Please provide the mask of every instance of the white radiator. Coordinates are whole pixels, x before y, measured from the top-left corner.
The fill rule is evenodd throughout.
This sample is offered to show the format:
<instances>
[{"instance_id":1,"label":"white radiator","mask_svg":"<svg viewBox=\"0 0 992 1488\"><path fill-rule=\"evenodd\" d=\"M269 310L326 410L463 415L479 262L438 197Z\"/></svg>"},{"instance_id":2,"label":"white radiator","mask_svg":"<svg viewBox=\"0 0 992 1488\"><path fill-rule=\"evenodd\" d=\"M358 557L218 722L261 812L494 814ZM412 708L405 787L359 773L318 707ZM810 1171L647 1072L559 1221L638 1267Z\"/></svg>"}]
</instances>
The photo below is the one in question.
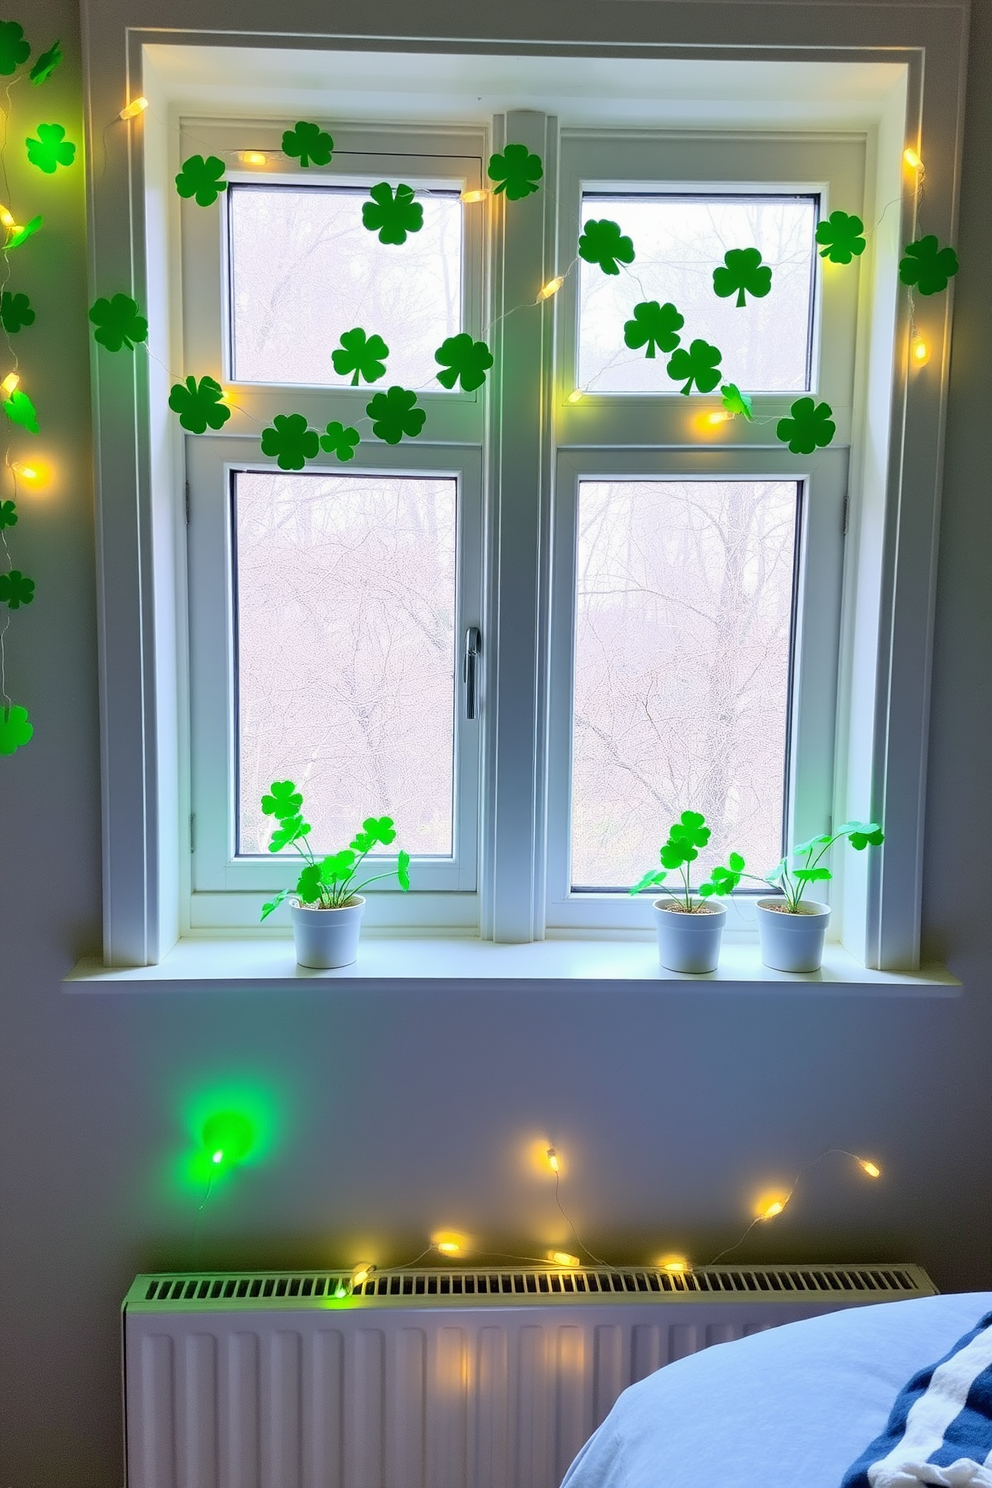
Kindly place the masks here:
<instances>
[{"instance_id":1,"label":"white radiator","mask_svg":"<svg viewBox=\"0 0 992 1488\"><path fill-rule=\"evenodd\" d=\"M684 1276L652 1270L427 1270L377 1273L346 1297L347 1274L295 1273L147 1275L136 1278L124 1302L124 1354L128 1488L555 1488L577 1451L626 1386L675 1358L776 1325L853 1305L934 1294L936 1288L918 1266L720 1266Z\"/></svg>"}]
</instances>

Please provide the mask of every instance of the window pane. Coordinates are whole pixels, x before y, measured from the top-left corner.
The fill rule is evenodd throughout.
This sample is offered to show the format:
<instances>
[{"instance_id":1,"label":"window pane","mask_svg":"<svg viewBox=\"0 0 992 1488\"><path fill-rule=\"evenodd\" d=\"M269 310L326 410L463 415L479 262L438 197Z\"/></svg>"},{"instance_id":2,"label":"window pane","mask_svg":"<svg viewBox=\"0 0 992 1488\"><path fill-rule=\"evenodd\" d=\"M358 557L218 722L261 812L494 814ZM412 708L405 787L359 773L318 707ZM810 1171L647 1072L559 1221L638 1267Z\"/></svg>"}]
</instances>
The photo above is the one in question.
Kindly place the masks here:
<instances>
[{"instance_id":1,"label":"window pane","mask_svg":"<svg viewBox=\"0 0 992 1488\"><path fill-rule=\"evenodd\" d=\"M444 391L435 381L438 365L433 355L444 339L461 329L462 210L457 194L419 194L425 224L401 245L385 245L362 224L362 206L368 192L357 189L234 186L229 190L233 366L236 381L347 386L351 379L335 373L330 359L342 333L358 326L383 338L390 350L383 387L397 383L417 389L431 382L433 391Z\"/></svg>"},{"instance_id":2,"label":"window pane","mask_svg":"<svg viewBox=\"0 0 992 1488\"><path fill-rule=\"evenodd\" d=\"M235 476L234 495L240 853L265 852L273 823L260 812L259 799L273 779L292 778L302 787L314 845L325 852L343 847L365 816L388 814L396 821L400 845L417 854L451 855L453 822L454 636L456 570L456 480L435 478L239 473Z\"/></svg>"},{"instance_id":3,"label":"window pane","mask_svg":"<svg viewBox=\"0 0 992 1488\"><path fill-rule=\"evenodd\" d=\"M809 385L816 198L624 197L585 194L581 220L611 218L634 242L636 261L617 276L606 276L599 267L580 260L580 309L579 386L602 392L679 393L679 385L667 375L668 354L659 351L653 360L625 346L624 327L638 301L673 302L684 318L682 344L700 337L722 350L722 376L747 391L805 390ZM745 308L737 308L737 295L722 300L713 291L713 272L729 249L756 247L772 270L771 291L763 298L747 297Z\"/></svg>"},{"instance_id":4,"label":"window pane","mask_svg":"<svg viewBox=\"0 0 992 1488\"><path fill-rule=\"evenodd\" d=\"M657 863L669 827L686 808L704 812L713 833L713 852L700 856L701 869L737 850L759 874L781 858L798 487L795 482L759 481L584 481L579 488L573 744L572 886L626 889Z\"/></svg>"}]
</instances>

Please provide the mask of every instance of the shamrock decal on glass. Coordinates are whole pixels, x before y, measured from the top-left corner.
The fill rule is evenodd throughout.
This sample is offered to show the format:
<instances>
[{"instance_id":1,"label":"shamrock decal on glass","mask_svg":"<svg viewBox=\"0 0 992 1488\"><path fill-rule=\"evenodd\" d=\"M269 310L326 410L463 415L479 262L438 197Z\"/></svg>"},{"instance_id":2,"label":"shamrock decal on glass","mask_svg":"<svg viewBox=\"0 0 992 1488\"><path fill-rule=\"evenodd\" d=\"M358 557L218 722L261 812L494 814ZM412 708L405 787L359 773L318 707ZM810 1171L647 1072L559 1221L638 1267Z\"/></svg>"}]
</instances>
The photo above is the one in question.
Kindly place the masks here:
<instances>
[{"instance_id":1,"label":"shamrock decal on glass","mask_svg":"<svg viewBox=\"0 0 992 1488\"><path fill-rule=\"evenodd\" d=\"M36 317L28 296L22 293L14 293L4 290L0 296L0 323L8 334L15 334L22 328L34 323Z\"/></svg>"},{"instance_id":2,"label":"shamrock decal on glass","mask_svg":"<svg viewBox=\"0 0 992 1488\"><path fill-rule=\"evenodd\" d=\"M484 341L474 341L470 334L462 333L446 339L435 353L435 360L446 370L438 371L437 380L445 387L452 390L459 379L462 389L468 392L475 390L483 385L488 370L494 365L493 355Z\"/></svg>"},{"instance_id":3,"label":"shamrock decal on glass","mask_svg":"<svg viewBox=\"0 0 992 1488\"><path fill-rule=\"evenodd\" d=\"M386 374L385 358L389 355L389 348L379 335L368 336L363 328L355 328L341 335L341 348L332 352L332 361L335 371L342 376L352 374L351 385L357 386L361 377L370 384Z\"/></svg>"},{"instance_id":4,"label":"shamrock decal on glass","mask_svg":"<svg viewBox=\"0 0 992 1488\"><path fill-rule=\"evenodd\" d=\"M832 408L825 402L816 404L812 397L807 396L799 399L793 403L790 411L791 417L780 419L776 427L777 439L788 444L790 451L795 454L812 454L816 448L823 448L830 444L837 429L832 419Z\"/></svg>"},{"instance_id":5,"label":"shamrock decal on glass","mask_svg":"<svg viewBox=\"0 0 992 1488\"><path fill-rule=\"evenodd\" d=\"M28 161L47 174L54 174L59 166L67 167L73 163L76 151L75 144L66 139L66 129L60 124L38 124L37 129L37 138L30 137L26 139Z\"/></svg>"},{"instance_id":6,"label":"shamrock decal on glass","mask_svg":"<svg viewBox=\"0 0 992 1488\"><path fill-rule=\"evenodd\" d=\"M293 781L273 781L269 793L264 794L261 799L261 808L264 814L274 816L280 820L293 817L299 812L303 802L302 793L298 792Z\"/></svg>"},{"instance_id":7,"label":"shamrock decal on glass","mask_svg":"<svg viewBox=\"0 0 992 1488\"><path fill-rule=\"evenodd\" d=\"M301 414L275 415L272 425L263 430L261 438L261 449L264 454L276 457L279 468L286 471L303 469L307 460L315 458L319 451L320 443L317 431L309 428L306 417Z\"/></svg>"},{"instance_id":8,"label":"shamrock decal on glass","mask_svg":"<svg viewBox=\"0 0 992 1488\"><path fill-rule=\"evenodd\" d=\"M326 434L320 436L320 446L325 452L335 454L339 461L346 462L353 458L360 441L359 431L354 428L344 426L338 421L332 421L326 427Z\"/></svg>"},{"instance_id":9,"label":"shamrock decal on glass","mask_svg":"<svg viewBox=\"0 0 992 1488\"><path fill-rule=\"evenodd\" d=\"M371 201L363 204L362 211L363 224L369 231L378 232L380 243L400 245L406 241L408 233L420 231L423 225L423 206L414 200L414 191L409 185L399 184L394 192L388 183L382 182L372 187L370 191Z\"/></svg>"},{"instance_id":10,"label":"shamrock decal on glass","mask_svg":"<svg viewBox=\"0 0 992 1488\"><path fill-rule=\"evenodd\" d=\"M193 197L199 206L208 207L216 201L220 193L227 189L227 183L223 178L226 166L221 159L212 155L205 158L200 155L193 155L183 162L180 173L175 177L176 188L180 196L187 199Z\"/></svg>"},{"instance_id":11,"label":"shamrock decal on glass","mask_svg":"<svg viewBox=\"0 0 992 1488\"><path fill-rule=\"evenodd\" d=\"M18 520L14 501L10 500L0 501L0 530L16 525Z\"/></svg>"},{"instance_id":12,"label":"shamrock decal on glass","mask_svg":"<svg viewBox=\"0 0 992 1488\"><path fill-rule=\"evenodd\" d=\"M667 353L675 350L680 341L679 332L684 324L684 318L673 304L667 302L661 306L658 301L640 302L634 307L632 319L624 323L624 342L630 348L635 350L646 345L645 359L655 359L657 349Z\"/></svg>"},{"instance_id":13,"label":"shamrock decal on glass","mask_svg":"<svg viewBox=\"0 0 992 1488\"><path fill-rule=\"evenodd\" d=\"M63 59L59 41L57 40L52 47L40 55L31 70L29 76L33 84L40 85L48 79Z\"/></svg>"},{"instance_id":14,"label":"shamrock decal on glass","mask_svg":"<svg viewBox=\"0 0 992 1488\"><path fill-rule=\"evenodd\" d=\"M737 294L736 307L745 308L747 293L758 299L767 296L771 289L772 273L770 266L762 264L762 256L758 248L732 249L725 253L724 265L713 270L713 288L718 297L725 298Z\"/></svg>"},{"instance_id":15,"label":"shamrock decal on glass","mask_svg":"<svg viewBox=\"0 0 992 1488\"><path fill-rule=\"evenodd\" d=\"M231 411L223 402L223 388L212 376L205 376L197 382L195 376L188 376L184 383L174 384L170 391L169 408L178 414L180 425L190 432L197 434L205 433L207 428L219 430L230 417Z\"/></svg>"},{"instance_id":16,"label":"shamrock decal on glass","mask_svg":"<svg viewBox=\"0 0 992 1488\"><path fill-rule=\"evenodd\" d=\"M89 319L95 326L95 340L113 353L125 347L134 351L135 344L146 341L148 330L147 320L139 314L137 301L122 293L117 293L111 299L99 298L89 311Z\"/></svg>"},{"instance_id":17,"label":"shamrock decal on glass","mask_svg":"<svg viewBox=\"0 0 992 1488\"><path fill-rule=\"evenodd\" d=\"M609 219L587 221L578 244L579 257L588 262L599 265L605 274L619 275L619 263L629 264L634 261L635 253L632 238L622 235L618 224Z\"/></svg>"},{"instance_id":18,"label":"shamrock decal on glass","mask_svg":"<svg viewBox=\"0 0 992 1488\"><path fill-rule=\"evenodd\" d=\"M39 433L39 428L36 411L30 398L19 389L15 389L9 397L4 398L2 405L7 416L12 422L21 426L33 433Z\"/></svg>"},{"instance_id":19,"label":"shamrock decal on glass","mask_svg":"<svg viewBox=\"0 0 992 1488\"><path fill-rule=\"evenodd\" d=\"M488 167L488 176L497 183L494 188L494 196L503 193L510 200L519 200L539 190L538 182L543 178L543 167L540 157L521 144L507 144L502 151L491 156Z\"/></svg>"},{"instance_id":20,"label":"shamrock decal on glass","mask_svg":"<svg viewBox=\"0 0 992 1488\"><path fill-rule=\"evenodd\" d=\"M959 264L955 250L948 246L940 248L936 235L930 234L907 245L899 265L899 278L902 283L916 287L921 295L928 296L945 290L949 280L958 272Z\"/></svg>"},{"instance_id":21,"label":"shamrock decal on glass","mask_svg":"<svg viewBox=\"0 0 992 1488\"><path fill-rule=\"evenodd\" d=\"M19 705L0 708L0 755L8 756L13 754L18 748L28 743L33 735L33 727L29 720L28 710Z\"/></svg>"},{"instance_id":22,"label":"shamrock decal on glass","mask_svg":"<svg viewBox=\"0 0 992 1488\"><path fill-rule=\"evenodd\" d=\"M302 167L308 167L312 164L323 166L328 164L332 157L334 145L331 135L314 123L302 121L296 124L295 129L284 132L282 139L282 150L288 156L298 159Z\"/></svg>"},{"instance_id":23,"label":"shamrock decal on glass","mask_svg":"<svg viewBox=\"0 0 992 1488\"><path fill-rule=\"evenodd\" d=\"M10 74L29 57L31 48L29 44L24 38L23 26L15 22L0 21L0 74Z\"/></svg>"},{"instance_id":24,"label":"shamrock decal on glass","mask_svg":"<svg viewBox=\"0 0 992 1488\"><path fill-rule=\"evenodd\" d=\"M0 575L0 602L5 602L11 610L16 610L22 605L29 605L34 598L35 582L16 569L11 569L8 573Z\"/></svg>"},{"instance_id":25,"label":"shamrock decal on glass","mask_svg":"<svg viewBox=\"0 0 992 1488\"><path fill-rule=\"evenodd\" d=\"M849 264L854 256L859 256L865 251L864 224L859 217L838 210L831 213L827 219L818 224L815 234L815 242L820 246L820 257L834 263Z\"/></svg>"},{"instance_id":26,"label":"shamrock decal on glass","mask_svg":"<svg viewBox=\"0 0 992 1488\"><path fill-rule=\"evenodd\" d=\"M390 444L398 444L404 435L415 437L420 434L426 420L426 412L418 407L416 392L392 385L386 392L377 393L367 405L366 412L373 421L372 433L375 437Z\"/></svg>"},{"instance_id":27,"label":"shamrock decal on glass","mask_svg":"<svg viewBox=\"0 0 992 1488\"><path fill-rule=\"evenodd\" d=\"M722 379L717 366L722 359L722 352L702 339L694 339L688 348L681 347L674 351L667 365L668 375L674 380L681 381L685 378L685 384L679 391L688 396L694 384L700 393L712 391Z\"/></svg>"},{"instance_id":28,"label":"shamrock decal on glass","mask_svg":"<svg viewBox=\"0 0 992 1488\"><path fill-rule=\"evenodd\" d=\"M36 233L43 226L43 219L42 215L37 215L26 224L13 231L3 247L7 251L21 246L25 241Z\"/></svg>"},{"instance_id":29,"label":"shamrock decal on glass","mask_svg":"<svg viewBox=\"0 0 992 1488\"><path fill-rule=\"evenodd\" d=\"M735 384L729 383L721 387L721 396L724 411L732 417L742 417L749 421L753 421L753 403L751 397L741 392Z\"/></svg>"}]
</instances>

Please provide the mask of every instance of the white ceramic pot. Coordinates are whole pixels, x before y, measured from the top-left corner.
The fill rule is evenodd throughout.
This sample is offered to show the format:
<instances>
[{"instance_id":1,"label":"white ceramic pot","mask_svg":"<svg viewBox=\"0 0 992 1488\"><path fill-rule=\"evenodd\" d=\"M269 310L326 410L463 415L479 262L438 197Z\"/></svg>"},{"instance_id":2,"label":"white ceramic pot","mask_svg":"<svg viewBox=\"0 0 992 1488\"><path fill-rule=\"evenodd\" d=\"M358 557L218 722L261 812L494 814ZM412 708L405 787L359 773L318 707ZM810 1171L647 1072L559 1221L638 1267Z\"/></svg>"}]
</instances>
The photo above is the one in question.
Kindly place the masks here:
<instances>
[{"instance_id":1,"label":"white ceramic pot","mask_svg":"<svg viewBox=\"0 0 992 1488\"><path fill-rule=\"evenodd\" d=\"M353 902L343 907L330 909L293 904L291 910L297 963L302 966L317 969L329 969L350 965L357 959L361 922L365 904L365 899L358 895Z\"/></svg>"},{"instance_id":2,"label":"white ceramic pot","mask_svg":"<svg viewBox=\"0 0 992 1488\"><path fill-rule=\"evenodd\" d=\"M803 913L793 914L770 907L784 903L781 898L759 899L756 908L763 965L786 972L811 972L819 969L822 962L825 932L830 918L830 906L813 901L803 903Z\"/></svg>"},{"instance_id":3,"label":"white ceramic pot","mask_svg":"<svg viewBox=\"0 0 992 1488\"><path fill-rule=\"evenodd\" d=\"M703 974L715 971L718 962L721 939L727 912L725 907L708 902L704 913L679 913L667 907L668 901L659 900L654 903L655 919L660 963L663 968L682 973Z\"/></svg>"}]
</instances>

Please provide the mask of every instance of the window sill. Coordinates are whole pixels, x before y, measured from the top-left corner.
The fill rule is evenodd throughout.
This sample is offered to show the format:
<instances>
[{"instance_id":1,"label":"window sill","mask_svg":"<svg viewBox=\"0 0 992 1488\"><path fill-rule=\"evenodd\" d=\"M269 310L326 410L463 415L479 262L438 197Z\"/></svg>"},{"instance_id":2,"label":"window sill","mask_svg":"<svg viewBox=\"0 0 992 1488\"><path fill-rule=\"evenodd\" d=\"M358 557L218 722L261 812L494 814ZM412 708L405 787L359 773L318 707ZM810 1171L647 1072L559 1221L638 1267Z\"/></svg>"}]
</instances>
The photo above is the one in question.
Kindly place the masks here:
<instances>
[{"instance_id":1,"label":"window sill","mask_svg":"<svg viewBox=\"0 0 992 1488\"><path fill-rule=\"evenodd\" d=\"M659 969L656 946L649 941L551 940L526 944L500 944L474 939L368 938L362 942L359 960L352 966L324 972L296 966L290 939L189 939L180 941L158 966L111 969L94 960L81 960L63 980L69 992L213 987L268 988L294 983L329 982L350 988L372 984L411 989L420 982L444 982L474 988L490 982L570 985L578 982L615 989L617 983L651 983L668 991L718 986L721 991L742 990L922 997L959 997L962 985L941 966L930 966L915 972L881 972L863 968L838 944L827 944L822 970L806 974L779 973L762 965L756 943L724 944L718 971L699 977Z\"/></svg>"}]
</instances>

